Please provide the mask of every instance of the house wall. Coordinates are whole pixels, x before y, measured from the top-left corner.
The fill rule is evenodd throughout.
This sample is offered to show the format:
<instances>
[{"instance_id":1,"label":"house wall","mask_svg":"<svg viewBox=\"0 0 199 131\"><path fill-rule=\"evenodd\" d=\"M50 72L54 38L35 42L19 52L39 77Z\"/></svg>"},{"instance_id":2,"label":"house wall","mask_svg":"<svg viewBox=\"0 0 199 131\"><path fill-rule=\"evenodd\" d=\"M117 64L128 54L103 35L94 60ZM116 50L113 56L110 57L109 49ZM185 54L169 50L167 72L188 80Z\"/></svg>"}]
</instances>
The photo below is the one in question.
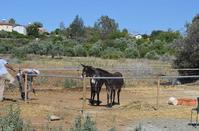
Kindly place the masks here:
<instances>
[{"instance_id":1,"label":"house wall","mask_svg":"<svg viewBox=\"0 0 199 131\"><path fill-rule=\"evenodd\" d=\"M12 32L13 28L11 25L0 25L0 30L9 31L7 32Z\"/></svg>"},{"instance_id":2,"label":"house wall","mask_svg":"<svg viewBox=\"0 0 199 131\"><path fill-rule=\"evenodd\" d=\"M16 26L12 29L15 31L21 34L26 35L27 35L27 32L25 27L23 26Z\"/></svg>"}]
</instances>

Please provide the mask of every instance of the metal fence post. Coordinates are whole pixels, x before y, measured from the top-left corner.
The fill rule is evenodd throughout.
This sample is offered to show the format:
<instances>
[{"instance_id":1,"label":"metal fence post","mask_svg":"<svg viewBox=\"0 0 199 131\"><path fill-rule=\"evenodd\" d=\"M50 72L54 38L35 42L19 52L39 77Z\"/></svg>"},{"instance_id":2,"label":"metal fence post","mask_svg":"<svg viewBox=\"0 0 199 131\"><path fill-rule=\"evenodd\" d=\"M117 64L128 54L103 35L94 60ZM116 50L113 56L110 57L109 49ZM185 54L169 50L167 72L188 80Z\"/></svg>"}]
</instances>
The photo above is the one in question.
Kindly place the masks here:
<instances>
[{"instance_id":1,"label":"metal fence post","mask_svg":"<svg viewBox=\"0 0 199 131\"><path fill-rule=\"evenodd\" d=\"M159 108L159 97L160 83L160 76L158 76L157 81L157 91L156 95L157 93L156 102L156 107L158 111Z\"/></svg>"}]
</instances>

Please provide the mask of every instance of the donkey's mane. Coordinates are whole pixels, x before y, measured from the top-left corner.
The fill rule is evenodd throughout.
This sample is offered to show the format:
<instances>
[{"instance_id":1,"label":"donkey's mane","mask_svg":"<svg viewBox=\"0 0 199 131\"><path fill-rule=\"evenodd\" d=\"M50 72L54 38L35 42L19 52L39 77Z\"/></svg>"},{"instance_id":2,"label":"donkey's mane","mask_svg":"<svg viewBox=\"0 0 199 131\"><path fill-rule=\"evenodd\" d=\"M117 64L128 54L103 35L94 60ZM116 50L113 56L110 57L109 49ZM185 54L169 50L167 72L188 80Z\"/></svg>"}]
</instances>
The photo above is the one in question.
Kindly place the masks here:
<instances>
[{"instance_id":1,"label":"donkey's mane","mask_svg":"<svg viewBox=\"0 0 199 131\"><path fill-rule=\"evenodd\" d=\"M107 71L100 68L97 68L95 69L106 74L111 74L111 73Z\"/></svg>"}]
</instances>

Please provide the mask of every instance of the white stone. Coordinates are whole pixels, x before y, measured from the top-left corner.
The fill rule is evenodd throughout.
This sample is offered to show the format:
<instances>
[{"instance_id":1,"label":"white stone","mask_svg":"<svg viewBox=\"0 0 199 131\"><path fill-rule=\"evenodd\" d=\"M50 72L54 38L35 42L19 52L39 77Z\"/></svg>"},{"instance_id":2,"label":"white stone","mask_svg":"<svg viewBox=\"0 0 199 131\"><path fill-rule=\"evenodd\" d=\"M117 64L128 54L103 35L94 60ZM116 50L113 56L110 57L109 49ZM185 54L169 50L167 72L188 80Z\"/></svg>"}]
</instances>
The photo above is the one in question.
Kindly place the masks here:
<instances>
[{"instance_id":1,"label":"white stone","mask_svg":"<svg viewBox=\"0 0 199 131\"><path fill-rule=\"evenodd\" d=\"M178 100L174 97L170 97L168 101L168 104L173 105L177 105L178 104Z\"/></svg>"},{"instance_id":2,"label":"white stone","mask_svg":"<svg viewBox=\"0 0 199 131\"><path fill-rule=\"evenodd\" d=\"M60 120L60 117L55 115L51 115L50 118L51 121Z\"/></svg>"}]
</instances>

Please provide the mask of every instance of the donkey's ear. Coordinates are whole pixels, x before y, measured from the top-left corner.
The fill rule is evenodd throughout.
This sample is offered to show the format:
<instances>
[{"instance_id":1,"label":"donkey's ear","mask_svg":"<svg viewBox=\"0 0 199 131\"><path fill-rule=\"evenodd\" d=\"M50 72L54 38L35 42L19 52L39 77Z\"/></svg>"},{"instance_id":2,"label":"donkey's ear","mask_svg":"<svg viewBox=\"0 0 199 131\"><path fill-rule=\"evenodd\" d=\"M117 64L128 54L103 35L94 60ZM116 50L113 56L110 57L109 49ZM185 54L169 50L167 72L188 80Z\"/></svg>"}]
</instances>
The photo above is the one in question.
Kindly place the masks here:
<instances>
[{"instance_id":1,"label":"donkey's ear","mask_svg":"<svg viewBox=\"0 0 199 131\"><path fill-rule=\"evenodd\" d=\"M89 67L94 70L95 68L92 66Z\"/></svg>"},{"instance_id":2,"label":"donkey's ear","mask_svg":"<svg viewBox=\"0 0 199 131\"><path fill-rule=\"evenodd\" d=\"M87 67L85 65L81 64L82 67Z\"/></svg>"}]
</instances>

